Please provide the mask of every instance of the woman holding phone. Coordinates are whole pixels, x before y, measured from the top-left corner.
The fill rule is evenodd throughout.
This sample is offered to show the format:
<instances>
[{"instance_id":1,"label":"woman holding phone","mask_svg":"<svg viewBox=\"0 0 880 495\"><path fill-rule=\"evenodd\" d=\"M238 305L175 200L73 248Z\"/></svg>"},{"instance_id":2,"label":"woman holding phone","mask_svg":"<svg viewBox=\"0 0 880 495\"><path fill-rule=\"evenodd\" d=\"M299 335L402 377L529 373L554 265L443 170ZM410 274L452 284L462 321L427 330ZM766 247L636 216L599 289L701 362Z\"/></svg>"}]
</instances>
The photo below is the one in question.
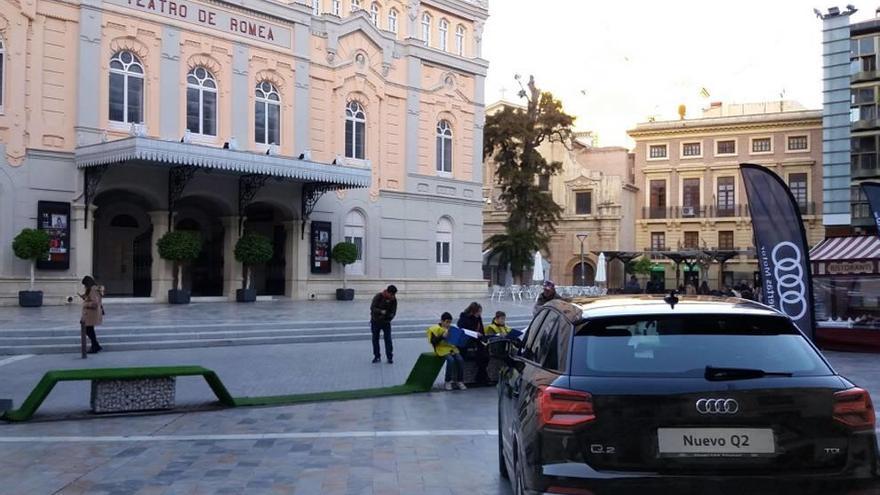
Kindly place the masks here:
<instances>
[{"instance_id":1,"label":"woman holding phone","mask_svg":"<svg viewBox=\"0 0 880 495\"><path fill-rule=\"evenodd\" d=\"M85 276L82 280L82 284L85 288L85 292L80 295L82 302L81 323L87 336L91 342L91 346L88 352L92 354L96 353L102 350L102 346L98 343L95 331L95 327L101 325L103 320L102 294L93 277L89 276Z\"/></svg>"}]
</instances>

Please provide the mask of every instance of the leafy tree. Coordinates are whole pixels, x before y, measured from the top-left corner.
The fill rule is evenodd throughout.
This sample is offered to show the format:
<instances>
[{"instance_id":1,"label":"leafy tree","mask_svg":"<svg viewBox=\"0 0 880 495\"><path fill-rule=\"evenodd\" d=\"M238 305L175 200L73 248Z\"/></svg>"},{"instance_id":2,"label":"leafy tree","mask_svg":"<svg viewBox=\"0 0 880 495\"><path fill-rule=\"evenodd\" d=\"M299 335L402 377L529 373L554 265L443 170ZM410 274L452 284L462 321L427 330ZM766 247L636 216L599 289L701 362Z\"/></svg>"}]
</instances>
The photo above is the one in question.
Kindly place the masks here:
<instances>
[{"instance_id":1,"label":"leafy tree","mask_svg":"<svg viewBox=\"0 0 880 495\"><path fill-rule=\"evenodd\" d=\"M519 94L529 102L526 109L505 107L499 112L487 117L484 129L484 159L490 158L496 163L495 180L501 192L500 199L507 208L506 233L494 235L487 240L487 246L502 264L509 264L513 274L518 277L533 263L532 253L546 248L558 222L561 218L562 209L546 191L541 190L535 178L543 176L549 177L560 173L562 162L548 162L539 152L540 145L550 142L560 142L567 145L571 140L574 117L565 113L559 100L555 99L551 93L539 91L532 76L528 84L528 91L524 88Z\"/></svg>"},{"instance_id":2,"label":"leafy tree","mask_svg":"<svg viewBox=\"0 0 880 495\"><path fill-rule=\"evenodd\" d=\"M21 231L13 240L12 247L15 255L21 259L31 261L30 272L30 286L29 290L33 291L34 287L36 262L41 259L45 259L49 256L50 239L47 233L41 230L26 228Z\"/></svg>"},{"instance_id":3,"label":"leafy tree","mask_svg":"<svg viewBox=\"0 0 880 495\"><path fill-rule=\"evenodd\" d=\"M341 242L335 245L331 253L332 259L343 266L343 289L347 288L347 282L345 268L347 265L352 264L357 261L357 248L355 244L350 242Z\"/></svg>"},{"instance_id":4,"label":"leafy tree","mask_svg":"<svg viewBox=\"0 0 880 495\"><path fill-rule=\"evenodd\" d=\"M157 246L159 254L163 259L174 262L175 268L175 287L178 291L182 289L182 265L196 259L199 255L202 249L202 238L200 234L196 232L176 230L168 232L161 237L157 242Z\"/></svg>"},{"instance_id":5,"label":"leafy tree","mask_svg":"<svg viewBox=\"0 0 880 495\"><path fill-rule=\"evenodd\" d=\"M235 259L242 264L245 272L243 279L243 289L249 289L251 284L252 271L250 267L252 266L266 263L272 259L274 252L273 244L270 239L265 236L255 233L247 232L237 241L234 250Z\"/></svg>"},{"instance_id":6,"label":"leafy tree","mask_svg":"<svg viewBox=\"0 0 880 495\"><path fill-rule=\"evenodd\" d=\"M634 262L630 262L630 266L628 266L628 272L640 275L650 275L654 264L647 256L643 256L638 259L639 260Z\"/></svg>"}]
</instances>

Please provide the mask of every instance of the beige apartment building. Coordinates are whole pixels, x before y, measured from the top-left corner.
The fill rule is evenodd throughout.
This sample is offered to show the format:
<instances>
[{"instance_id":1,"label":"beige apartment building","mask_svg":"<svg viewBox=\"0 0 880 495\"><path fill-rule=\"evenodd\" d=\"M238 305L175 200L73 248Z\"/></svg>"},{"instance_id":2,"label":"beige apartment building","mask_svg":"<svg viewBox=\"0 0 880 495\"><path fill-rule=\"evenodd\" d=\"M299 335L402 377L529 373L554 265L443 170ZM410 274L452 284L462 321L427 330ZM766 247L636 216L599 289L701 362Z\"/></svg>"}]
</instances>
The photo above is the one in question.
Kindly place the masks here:
<instances>
[{"instance_id":1,"label":"beige apartment building","mask_svg":"<svg viewBox=\"0 0 880 495\"><path fill-rule=\"evenodd\" d=\"M753 282L757 264L749 250L753 247L753 232L738 164L747 162L762 165L776 172L789 186L800 206L810 245L814 245L823 239L822 210L822 111L806 109L797 102L776 102L729 105L713 103L699 119L640 123L628 133L635 141L635 184L640 190L636 201L635 234L637 250L650 251L736 250L741 253L726 263L723 274L719 273L719 264L704 265L688 272L681 266L681 280L708 280L711 288L743 281ZM664 282L666 288L672 288L676 281L676 266L664 256L655 256L658 266L651 279Z\"/></svg>"},{"instance_id":2,"label":"beige apartment building","mask_svg":"<svg viewBox=\"0 0 880 495\"><path fill-rule=\"evenodd\" d=\"M591 132L576 133L573 143L545 143L539 151L549 161L558 161L563 164L561 172L556 176L535 178L563 209L562 219L557 226L547 251L542 253L550 270L549 277L558 285L581 285L580 242L577 235L586 232L584 269L586 285L593 285L597 266L597 252L630 251L635 248L634 224L637 189L633 184L633 168L632 155L624 147L595 147ZM483 232L484 240L504 231L507 212L495 183L495 163L488 158L484 164L484 195ZM492 265L492 260L484 259L484 277L495 283L502 283L506 269ZM622 263L608 262L609 287L618 287L623 283ZM496 103L487 107L486 114L490 115L509 103Z\"/></svg>"}]
</instances>

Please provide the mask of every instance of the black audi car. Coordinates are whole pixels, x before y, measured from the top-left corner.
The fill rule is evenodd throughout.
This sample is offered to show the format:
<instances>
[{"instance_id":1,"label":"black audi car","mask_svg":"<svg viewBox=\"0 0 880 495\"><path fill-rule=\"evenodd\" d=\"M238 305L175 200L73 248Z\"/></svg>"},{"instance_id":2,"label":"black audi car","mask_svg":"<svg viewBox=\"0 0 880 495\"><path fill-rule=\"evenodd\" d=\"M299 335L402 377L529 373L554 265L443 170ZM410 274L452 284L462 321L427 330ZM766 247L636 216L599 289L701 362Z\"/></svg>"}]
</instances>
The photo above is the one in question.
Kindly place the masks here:
<instances>
[{"instance_id":1,"label":"black audi car","mask_svg":"<svg viewBox=\"0 0 880 495\"><path fill-rule=\"evenodd\" d=\"M874 408L869 393L836 373L810 341L785 316L765 306L744 300L704 297L638 296L577 300L573 302L551 301L536 315L520 343L496 344L492 354L506 362L499 379L499 462L501 475L511 480L515 495L542 493L593 495L631 493L689 494L820 493L880 494Z\"/></svg>"}]
</instances>

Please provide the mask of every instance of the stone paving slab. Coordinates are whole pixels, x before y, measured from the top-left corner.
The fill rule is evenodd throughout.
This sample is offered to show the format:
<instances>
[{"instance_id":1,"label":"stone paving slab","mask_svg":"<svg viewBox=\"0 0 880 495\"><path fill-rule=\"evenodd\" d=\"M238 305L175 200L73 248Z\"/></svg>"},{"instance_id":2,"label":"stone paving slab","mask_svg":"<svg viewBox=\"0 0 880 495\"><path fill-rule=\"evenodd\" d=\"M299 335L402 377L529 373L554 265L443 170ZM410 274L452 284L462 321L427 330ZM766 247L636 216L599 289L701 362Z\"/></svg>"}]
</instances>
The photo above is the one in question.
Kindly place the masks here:
<instances>
[{"instance_id":1,"label":"stone paving slab","mask_svg":"<svg viewBox=\"0 0 880 495\"><path fill-rule=\"evenodd\" d=\"M314 495L319 494L415 494L510 495L510 488L497 474L496 392L493 388L459 392L440 392L416 396L274 408L225 410L164 416L165 425L153 417L113 418L109 420L0 425L0 438L40 435L44 442L0 443L0 494L173 494L269 493ZM217 433L245 433L318 432L301 439L222 440L210 438ZM101 441L114 435L178 435L199 434L205 437L187 441ZM96 441L57 442L45 436L75 433ZM377 431L406 432L408 436L352 437L345 435ZM441 432L468 428L478 433L456 435ZM440 433L424 432L426 425Z\"/></svg>"}]
</instances>

